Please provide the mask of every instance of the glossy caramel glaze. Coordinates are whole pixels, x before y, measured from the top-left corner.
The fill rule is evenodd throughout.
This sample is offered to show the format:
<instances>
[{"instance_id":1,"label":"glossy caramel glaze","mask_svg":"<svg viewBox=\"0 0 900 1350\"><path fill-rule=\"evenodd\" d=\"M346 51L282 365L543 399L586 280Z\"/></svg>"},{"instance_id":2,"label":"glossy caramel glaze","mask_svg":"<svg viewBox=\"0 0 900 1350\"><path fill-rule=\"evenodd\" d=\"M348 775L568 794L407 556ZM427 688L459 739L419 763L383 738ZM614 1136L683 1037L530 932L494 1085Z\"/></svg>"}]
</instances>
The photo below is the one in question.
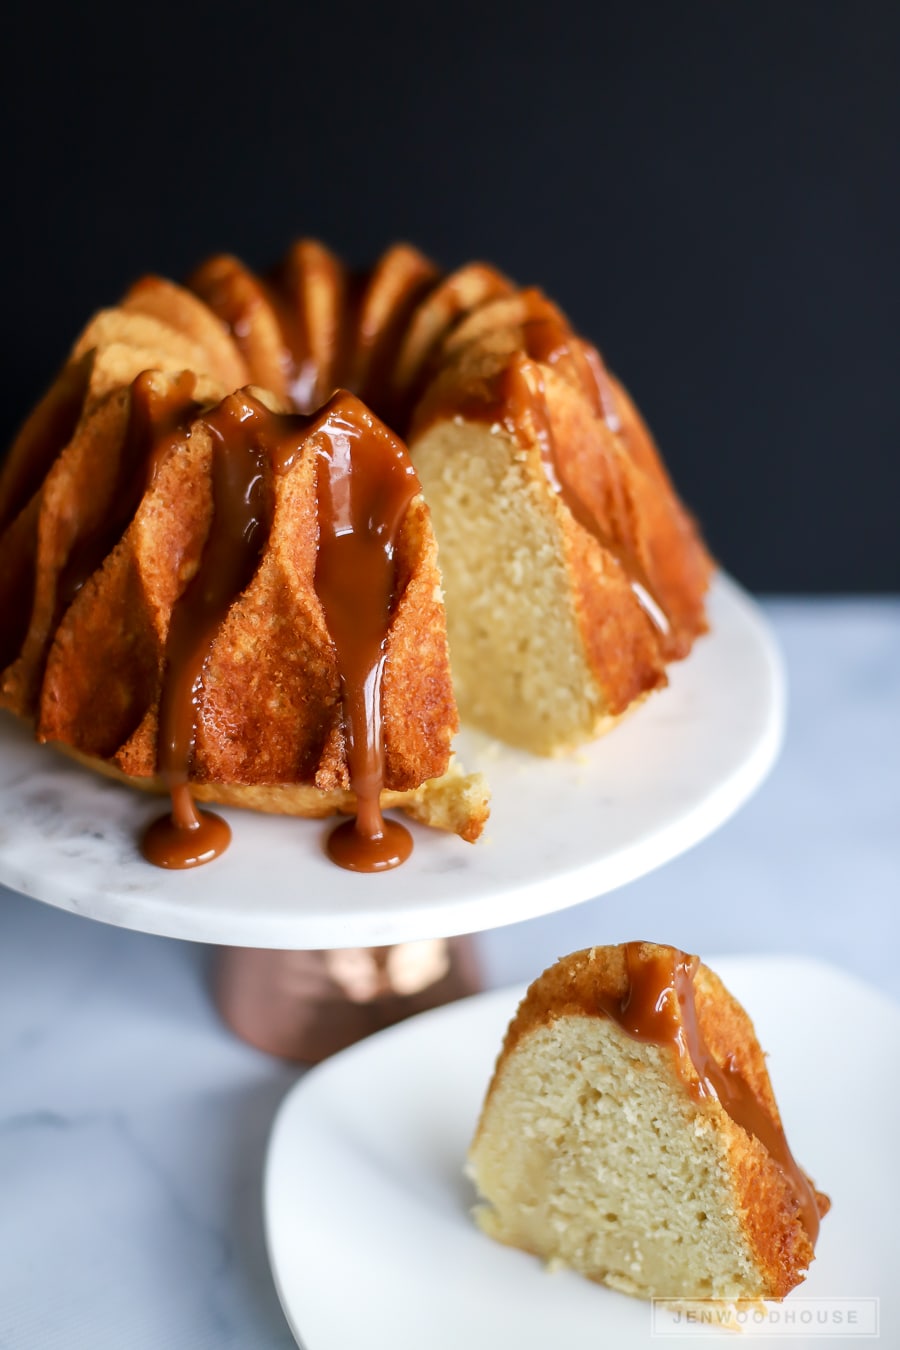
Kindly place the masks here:
<instances>
[{"instance_id":1,"label":"glossy caramel glaze","mask_svg":"<svg viewBox=\"0 0 900 1350\"><path fill-rule=\"evenodd\" d=\"M411 850L411 837L404 827L392 821L388 829L381 815L380 799L384 781L384 744L382 690L387 633L396 589L394 555L399 532L409 504L420 488L404 445L371 417L350 416L339 394L331 403L317 434L317 491L319 538L315 584L337 654L342 689L351 784L357 800L357 816L351 827L339 826L329 841L329 856L341 865L359 871L384 870L403 862Z\"/></svg>"},{"instance_id":2,"label":"glossy caramel glaze","mask_svg":"<svg viewBox=\"0 0 900 1350\"><path fill-rule=\"evenodd\" d=\"M814 1189L793 1158L779 1120L771 1117L736 1066L732 1055L720 1066L707 1045L698 1020L693 983L700 959L673 948L657 948L650 954L642 942L629 942L624 948L628 985L624 995L614 999L601 992L597 1005L632 1038L673 1049L687 1086L696 1099L715 1098L737 1124L761 1142L785 1176L793 1192L811 1243L815 1244L819 1229L819 1214Z\"/></svg>"},{"instance_id":3,"label":"glossy caramel glaze","mask_svg":"<svg viewBox=\"0 0 900 1350\"><path fill-rule=\"evenodd\" d=\"M227 848L231 839L231 830L227 823L217 815L197 809L187 782L175 782L170 779L171 811L155 819L141 837L141 852L148 862L165 869L182 870L206 864L221 855Z\"/></svg>"},{"instance_id":4,"label":"glossy caramel glaze","mask_svg":"<svg viewBox=\"0 0 900 1350\"><path fill-rule=\"evenodd\" d=\"M144 840L145 857L162 866L192 866L221 852L224 843L200 857L191 842L214 827L192 807L188 787L206 667L223 620L251 579L267 539L271 515L271 477L286 473L311 442L316 447L318 550L315 584L336 653L341 684L351 788L357 798L357 818L328 850L338 864L360 871L384 870L403 861L412 847L409 833L395 822L387 829L379 806L385 771L381 697L386 643L396 586L394 555L398 535L418 483L404 447L350 395L339 392L315 415L277 414L244 389L194 420L211 434L213 443L213 518L196 573L173 611L168 633L159 720L159 773L173 795L172 813L153 825Z\"/></svg>"}]
</instances>

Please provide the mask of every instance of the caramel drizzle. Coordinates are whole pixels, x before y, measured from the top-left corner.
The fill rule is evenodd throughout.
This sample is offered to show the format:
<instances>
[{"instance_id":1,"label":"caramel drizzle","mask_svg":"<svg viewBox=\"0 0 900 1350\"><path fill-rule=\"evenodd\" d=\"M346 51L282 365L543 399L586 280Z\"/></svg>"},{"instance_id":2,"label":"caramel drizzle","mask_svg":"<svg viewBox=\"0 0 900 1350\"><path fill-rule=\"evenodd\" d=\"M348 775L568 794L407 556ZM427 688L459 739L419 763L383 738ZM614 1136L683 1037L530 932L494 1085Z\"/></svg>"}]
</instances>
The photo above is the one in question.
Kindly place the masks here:
<instances>
[{"instance_id":1,"label":"caramel drizzle","mask_svg":"<svg viewBox=\"0 0 900 1350\"><path fill-rule=\"evenodd\" d=\"M172 798L172 814L153 823L142 841L144 856L159 866L188 867L211 860L227 847L231 832L220 818L197 810L188 785L197 732L198 713L203 697L205 672L217 634L230 608L252 578L268 529L270 513L265 454L258 435L256 405L244 395L231 395L202 419L212 438L213 518L196 573L172 611L165 653L165 671L159 708L158 771Z\"/></svg>"},{"instance_id":2,"label":"caramel drizzle","mask_svg":"<svg viewBox=\"0 0 900 1350\"><path fill-rule=\"evenodd\" d=\"M349 418L337 407L321 428L317 450L317 488L319 540L315 585L338 658L347 736L347 755L351 786L357 800L357 817L350 827L340 825L329 838L329 856L354 870L382 870L403 861L412 847L407 830L382 818L380 803L385 767L382 709L382 688L387 639L396 583L394 553L407 508L420 487L404 447L363 412Z\"/></svg>"},{"instance_id":3,"label":"caramel drizzle","mask_svg":"<svg viewBox=\"0 0 900 1350\"><path fill-rule=\"evenodd\" d=\"M815 1191L791 1153L781 1125L773 1120L737 1067L731 1054L721 1066L712 1054L701 1032L696 1008L694 980L700 959L670 947L648 959L640 942L624 944L628 986L623 998L599 997L599 1008L634 1040L674 1049L679 1070L695 1100L716 1099L735 1123L761 1143L784 1176L793 1193L810 1242L814 1245L819 1231L819 1212Z\"/></svg>"},{"instance_id":4,"label":"caramel drizzle","mask_svg":"<svg viewBox=\"0 0 900 1350\"><path fill-rule=\"evenodd\" d=\"M188 787L207 664L223 620L254 574L271 522L270 475L287 473L309 437L316 438L317 500L319 540L315 585L335 647L345 715L350 783L357 800L357 818L333 831L327 848L334 861L353 870L372 871L394 867L409 855L412 839L402 825L382 819L380 801L385 765L381 696L386 645L396 583L394 553L406 510L419 485L404 448L349 395L340 391L314 416L273 414L246 391L232 395L201 420L213 437L213 516L197 573L173 610L166 649L166 667L159 713L159 771L172 795L172 814L154 823L143 840L144 855L163 866L190 866L210 860L228 845L227 826L216 817L197 811Z\"/></svg>"}]
</instances>

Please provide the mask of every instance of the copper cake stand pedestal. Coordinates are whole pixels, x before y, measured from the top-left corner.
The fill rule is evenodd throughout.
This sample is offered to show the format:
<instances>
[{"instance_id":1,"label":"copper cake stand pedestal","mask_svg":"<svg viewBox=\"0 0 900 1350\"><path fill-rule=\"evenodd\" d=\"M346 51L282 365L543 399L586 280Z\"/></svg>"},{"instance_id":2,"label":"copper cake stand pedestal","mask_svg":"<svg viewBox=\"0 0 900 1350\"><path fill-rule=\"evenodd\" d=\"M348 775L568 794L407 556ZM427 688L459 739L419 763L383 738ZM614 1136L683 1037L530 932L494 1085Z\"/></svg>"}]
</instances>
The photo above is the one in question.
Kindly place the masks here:
<instances>
[{"instance_id":1,"label":"copper cake stand pedestal","mask_svg":"<svg viewBox=\"0 0 900 1350\"><path fill-rule=\"evenodd\" d=\"M214 994L217 1007L227 1025L244 1041L268 1053L294 1061L314 1064L372 1033L409 1017L482 990L472 937L446 939L430 939L378 947L339 948L334 950L298 951L228 947L218 950L214 978Z\"/></svg>"}]
</instances>

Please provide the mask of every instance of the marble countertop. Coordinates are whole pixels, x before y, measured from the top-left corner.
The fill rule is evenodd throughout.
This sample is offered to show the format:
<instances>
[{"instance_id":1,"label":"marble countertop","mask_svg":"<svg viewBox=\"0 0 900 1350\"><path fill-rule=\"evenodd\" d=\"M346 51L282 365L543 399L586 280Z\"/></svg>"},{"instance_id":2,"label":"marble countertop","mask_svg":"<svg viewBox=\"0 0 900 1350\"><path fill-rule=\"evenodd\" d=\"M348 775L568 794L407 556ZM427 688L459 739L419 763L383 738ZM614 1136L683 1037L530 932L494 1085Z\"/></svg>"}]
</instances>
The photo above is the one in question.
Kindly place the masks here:
<instances>
[{"instance_id":1,"label":"marble countertop","mask_svg":"<svg viewBox=\"0 0 900 1350\"><path fill-rule=\"evenodd\" d=\"M273 1114L299 1072L236 1042L219 1023L209 993L210 952L202 947L108 928L0 890L0 1350L225 1350L231 1346L269 1350L294 1344L277 1302L263 1247L260 1190L265 1143ZM900 984L900 600L780 601L767 605L786 654L791 690L788 736L781 762L754 800L715 836L652 876L574 910L483 935L478 941L489 986L527 980L558 955L581 946L645 936L705 953L805 953L838 964L898 999Z\"/></svg>"}]
</instances>

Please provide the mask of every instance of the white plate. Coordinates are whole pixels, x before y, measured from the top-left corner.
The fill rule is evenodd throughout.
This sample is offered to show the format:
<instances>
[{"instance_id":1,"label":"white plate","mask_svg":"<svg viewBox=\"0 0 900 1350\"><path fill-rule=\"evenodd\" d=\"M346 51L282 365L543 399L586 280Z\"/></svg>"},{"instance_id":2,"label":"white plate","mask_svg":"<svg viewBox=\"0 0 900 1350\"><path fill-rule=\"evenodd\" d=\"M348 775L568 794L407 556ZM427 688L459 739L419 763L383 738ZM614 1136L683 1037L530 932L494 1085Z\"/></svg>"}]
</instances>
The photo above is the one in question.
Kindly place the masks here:
<instances>
[{"instance_id":1,"label":"white plate","mask_svg":"<svg viewBox=\"0 0 900 1350\"><path fill-rule=\"evenodd\" d=\"M461 1169L500 1042L521 990L489 993L415 1018L346 1050L302 1079L282 1104L270 1140L264 1194L267 1241L275 1279L288 1322L307 1350L421 1350L548 1350L552 1347L608 1347L620 1350L651 1345L651 1306L563 1272L549 1273L534 1257L493 1243L476 1229L467 1212L475 1196ZM896 1269L900 1174L895 1163L900 1126L900 1084L896 1075L900 1007L835 969L806 960L730 958L710 962L753 1016L761 1042L770 1053L769 1067L792 1150L832 1200L808 1279L787 1301L798 1312L835 1306L835 1299L869 1300L858 1308L861 1326L880 1295L882 1344L900 1346L900 1313ZM766 1345L837 1345L846 1341L766 1336ZM829 1300L824 1306L801 1303L807 1297ZM669 1313L657 1331L674 1329Z\"/></svg>"},{"instance_id":2,"label":"white plate","mask_svg":"<svg viewBox=\"0 0 900 1350\"><path fill-rule=\"evenodd\" d=\"M194 871L172 874L144 863L135 847L143 826L160 810L159 802L93 775L33 739L8 717L0 722L0 882L40 900L107 922L179 938L247 946L300 949L383 944L478 931L558 910L619 887L671 859L716 829L758 786L778 754L783 726L784 691L780 660L766 621L752 600L726 577L718 576L710 597L711 634L699 641L688 660L670 667L670 684L610 735L569 758L546 761L463 732L458 747L465 766L485 769L493 789L492 813L484 839L474 846L424 827L414 827L415 851L409 863L391 873L366 876L339 870L321 852L327 825L222 809L233 825L233 844L222 860Z\"/></svg>"}]
</instances>

